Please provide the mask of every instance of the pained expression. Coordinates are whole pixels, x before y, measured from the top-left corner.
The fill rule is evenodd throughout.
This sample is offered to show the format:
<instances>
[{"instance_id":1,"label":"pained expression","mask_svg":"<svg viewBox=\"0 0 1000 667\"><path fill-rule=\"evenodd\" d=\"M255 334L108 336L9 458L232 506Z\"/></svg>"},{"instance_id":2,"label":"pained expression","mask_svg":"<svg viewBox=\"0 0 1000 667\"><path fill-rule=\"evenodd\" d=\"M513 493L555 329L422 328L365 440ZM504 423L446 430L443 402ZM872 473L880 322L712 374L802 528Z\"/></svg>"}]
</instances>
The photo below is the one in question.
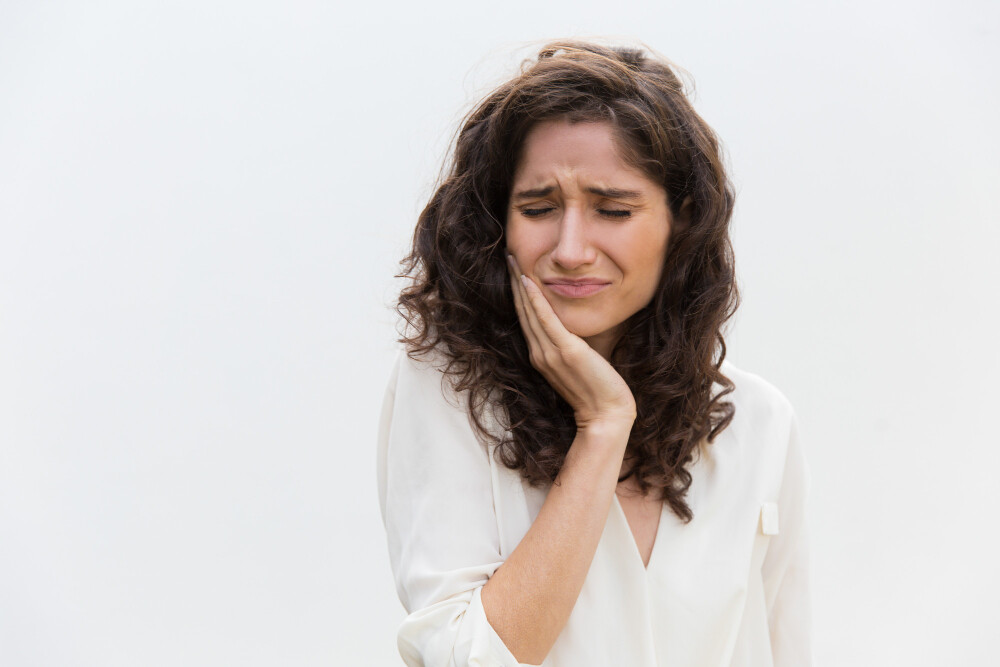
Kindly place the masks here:
<instances>
[{"instance_id":1,"label":"pained expression","mask_svg":"<svg viewBox=\"0 0 1000 667\"><path fill-rule=\"evenodd\" d=\"M526 136L520 161L515 172L507 214L507 247L524 273L542 287L542 292L565 327L607 357L619 334L621 324L650 302L660 281L672 221L664 188L622 158L614 139L614 129L609 123L550 120L535 125Z\"/></svg>"}]
</instances>

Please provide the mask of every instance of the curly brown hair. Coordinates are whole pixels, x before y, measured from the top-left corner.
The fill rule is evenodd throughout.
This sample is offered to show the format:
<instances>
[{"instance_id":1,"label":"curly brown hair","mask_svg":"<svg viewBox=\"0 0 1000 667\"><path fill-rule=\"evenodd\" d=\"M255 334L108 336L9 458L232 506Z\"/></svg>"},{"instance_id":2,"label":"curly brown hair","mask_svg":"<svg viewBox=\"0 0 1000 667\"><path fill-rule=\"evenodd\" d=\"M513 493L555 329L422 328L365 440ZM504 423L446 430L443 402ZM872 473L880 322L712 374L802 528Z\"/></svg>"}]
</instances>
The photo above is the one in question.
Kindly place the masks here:
<instances>
[{"instance_id":1,"label":"curly brown hair","mask_svg":"<svg viewBox=\"0 0 1000 667\"><path fill-rule=\"evenodd\" d=\"M554 482L576 434L571 407L530 364L527 344L519 327L505 261L506 216L512 181L526 134L538 122L557 118L571 122L610 121L625 159L664 187L674 222L660 282L652 301L628 320L609 360L634 392L637 414L626 450L623 480L634 478L644 494L654 489L680 519L690 521L694 515L684 499L693 479L687 468L702 440L710 443L732 420L735 406L721 399L735 387L720 370L727 350L721 328L740 304L728 228L736 196L725 172L718 138L694 110L672 65L646 50L572 41L550 42L511 79L492 92L465 117L440 183L419 217L410 254L403 259L401 277L410 279L396 306L408 329L400 339L413 359L436 350L446 359L445 369L457 391L468 391L470 416L478 433L495 448L497 459L536 487ZM486 408L506 432L490 432L483 412Z\"/></svg>"}]
</instances>

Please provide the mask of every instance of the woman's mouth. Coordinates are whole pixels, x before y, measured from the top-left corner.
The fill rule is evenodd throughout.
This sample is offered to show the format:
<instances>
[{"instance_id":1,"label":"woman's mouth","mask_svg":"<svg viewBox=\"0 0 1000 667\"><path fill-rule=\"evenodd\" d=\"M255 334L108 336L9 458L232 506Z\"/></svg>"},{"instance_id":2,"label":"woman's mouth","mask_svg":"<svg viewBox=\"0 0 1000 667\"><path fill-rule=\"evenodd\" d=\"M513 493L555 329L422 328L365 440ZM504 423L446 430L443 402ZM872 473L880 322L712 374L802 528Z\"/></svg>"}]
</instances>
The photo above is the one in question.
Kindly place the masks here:
<instances>
[{"instance_id":1,"label":"woman's mouth","mask_svg":"<svg viewBox=\"0 0 1000 667\"><path fill-rule=\"evenodd\" d=\"M558 295L570 298L581 298L590 296L602 290L610 285L610 283L601 281L587 279L578 281L561 280L557 281L548 281L544 282L545 286Z\"/></svg>"}]
</instances>

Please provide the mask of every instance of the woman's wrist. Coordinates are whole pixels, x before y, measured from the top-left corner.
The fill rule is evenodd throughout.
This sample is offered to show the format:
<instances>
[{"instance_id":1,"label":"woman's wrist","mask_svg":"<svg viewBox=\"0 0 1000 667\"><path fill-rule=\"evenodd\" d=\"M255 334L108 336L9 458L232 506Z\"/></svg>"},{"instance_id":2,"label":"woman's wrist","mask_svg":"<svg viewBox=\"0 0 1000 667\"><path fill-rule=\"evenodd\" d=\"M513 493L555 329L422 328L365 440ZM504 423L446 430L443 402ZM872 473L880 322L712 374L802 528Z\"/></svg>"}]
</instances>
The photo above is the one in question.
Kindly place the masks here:
<instances>
[{"instance_id":1,"label":"woman's wrist","mask_svg":"<svg viewBox=\"0 0 1000 667\"><path fill-rule=\"evenodd\" d=\"M574 445L578 443L584 448L596 447L601 449L616 448L623 450L627 444L635 417L624 416L611 416L595 420L589 420L577 426L577 432Z\"/></svg>"}]
</instances>

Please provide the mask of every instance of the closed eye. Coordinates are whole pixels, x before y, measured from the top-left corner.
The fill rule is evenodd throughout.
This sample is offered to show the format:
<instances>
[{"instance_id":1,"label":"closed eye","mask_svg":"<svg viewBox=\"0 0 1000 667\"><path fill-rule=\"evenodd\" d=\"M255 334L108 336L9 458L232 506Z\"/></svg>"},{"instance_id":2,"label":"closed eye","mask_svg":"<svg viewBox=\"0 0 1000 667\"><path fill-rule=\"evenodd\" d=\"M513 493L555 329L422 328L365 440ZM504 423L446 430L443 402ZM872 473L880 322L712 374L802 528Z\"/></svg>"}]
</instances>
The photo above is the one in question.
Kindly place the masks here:
<instances>
[{"instance_id":1,"label":"closed eye","mask_svg":"<svg viewBox=\"0 0 1000 667\"><path fill-rule=\"evenodd\" d=\"M530 217L539 217L555 209L551 207L546 207L544 208L524 208L520 210L523 216Z\"/></svg>"},{"instance_id":2,"label":"closed eye","mask_svg":"<svg viewBox=\"0 0 1000 667\"><path fill-rule=\"evenodd\" d=\"M598 213L606 217L616 219L626 219L630 217L632 212L628 210L614 209L597 209ZM553 207L539 207L535 208L522 208L520 213L526 217L535 218L543 216L555 210Z\"/></svg>"}]
</instances>

